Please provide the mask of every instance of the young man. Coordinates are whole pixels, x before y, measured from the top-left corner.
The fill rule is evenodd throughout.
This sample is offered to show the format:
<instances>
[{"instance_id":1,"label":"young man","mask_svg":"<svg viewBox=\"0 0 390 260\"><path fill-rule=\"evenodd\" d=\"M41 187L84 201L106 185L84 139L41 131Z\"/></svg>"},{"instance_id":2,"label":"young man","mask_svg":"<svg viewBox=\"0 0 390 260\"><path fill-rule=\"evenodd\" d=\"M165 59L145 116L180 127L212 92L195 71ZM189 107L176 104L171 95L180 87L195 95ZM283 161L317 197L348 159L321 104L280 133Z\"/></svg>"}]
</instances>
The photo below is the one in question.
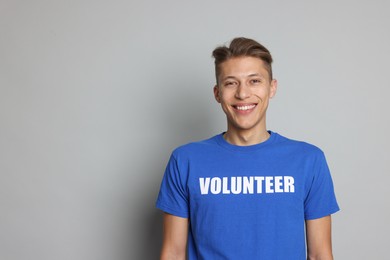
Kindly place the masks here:
<instances>
[{"instance_id":1,"label":"young man","mask_svg":"<svg viewBox=\"0 0 390 260\"><path fill-rule=\"evenodd\" d=\"M186 259L186 246L188 259L239 259L292 260L315 259L327 260L332 259L331 234L331 215L339 210L334 194L332 181L323 152L313 145L288 139L266 128L266 112L269 101L275 94L277 89L277 82L272 76L272 58L270 53L265 47L253 40L244 38L235 38L228 47L218 47L213 52L216 74L215 98L225 112L227 120L227 131L206 140L185 145L173 151L165 172L156 205L164 212L164 226L161 259Z\"/></svg>"}]
</instances>

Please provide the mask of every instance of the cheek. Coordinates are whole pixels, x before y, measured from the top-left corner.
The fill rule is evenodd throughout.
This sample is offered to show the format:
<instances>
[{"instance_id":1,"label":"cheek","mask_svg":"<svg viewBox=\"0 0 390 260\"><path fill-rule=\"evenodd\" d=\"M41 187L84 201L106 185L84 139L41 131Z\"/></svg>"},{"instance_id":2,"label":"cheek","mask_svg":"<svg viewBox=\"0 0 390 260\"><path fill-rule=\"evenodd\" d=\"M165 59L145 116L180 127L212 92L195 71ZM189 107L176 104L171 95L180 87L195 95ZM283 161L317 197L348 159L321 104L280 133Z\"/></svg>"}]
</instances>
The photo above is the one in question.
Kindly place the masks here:
<instances>
[{"instance_id":1,"label":"cheek","mask_svg":"<svg viewBox=\"0 0 390 260\"><path fill-rule=\"evenodd\" d=\"M225 91L227 90L223 91L219 91L219 98L221 102L229 102L230 98L231 95L230 95L229 91Z\"/></svg>"},{"instance_id":2,"label":"cheek","mask_svg":"<svg viewBox=\"0 0 390 260\"><path fill-rule=\"evenodd\" d=\"M229 96L223 95L223 94L222 92L220 96L220 100L219 102L223 110L226 112L230 109L230 106L231 102L229 98L227 97Z\"/></svg>"},{"instance_id":3,"label":"cheek","mask_svg":"<svg viewBox=\"0 0 390 260\"><path fill-rule=\"evenodd\" d=\"M266 90L268 89L262 88L260 89L258 89L253 92L253 95L257 97L259 99L263 101L266 99L268 99L270 95L270 92Z\"/></svg>"}]
</instances>

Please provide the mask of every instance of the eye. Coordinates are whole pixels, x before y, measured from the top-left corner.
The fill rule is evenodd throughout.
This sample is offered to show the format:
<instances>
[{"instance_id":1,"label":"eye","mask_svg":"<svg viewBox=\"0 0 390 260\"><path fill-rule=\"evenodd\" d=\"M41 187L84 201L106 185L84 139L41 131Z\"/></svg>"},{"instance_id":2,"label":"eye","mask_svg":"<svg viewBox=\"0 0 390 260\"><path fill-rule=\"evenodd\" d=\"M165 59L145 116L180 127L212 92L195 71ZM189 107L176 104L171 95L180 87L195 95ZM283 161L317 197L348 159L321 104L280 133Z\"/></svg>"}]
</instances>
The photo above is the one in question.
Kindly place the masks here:
<instances>
[{"instance_id":1,"label":"eye","mask_svg":"<svg viewBox=\"0 0 390 260\"><path fill-rule=\"evenodd\" d=\"M224 86L234 86L236 83L233 81L226 81L224 84Z\"/></svg>"},{"instance_id":2,"label":"eye","mask_svg":"<svg viewBox=\"0 0 390 260\"><path fill-rule=\"evenodd\" d=\"M261 83L261 80L259 79L252 79L250 82L253 84L257 84Z\"/></svg>"}]
</instances>

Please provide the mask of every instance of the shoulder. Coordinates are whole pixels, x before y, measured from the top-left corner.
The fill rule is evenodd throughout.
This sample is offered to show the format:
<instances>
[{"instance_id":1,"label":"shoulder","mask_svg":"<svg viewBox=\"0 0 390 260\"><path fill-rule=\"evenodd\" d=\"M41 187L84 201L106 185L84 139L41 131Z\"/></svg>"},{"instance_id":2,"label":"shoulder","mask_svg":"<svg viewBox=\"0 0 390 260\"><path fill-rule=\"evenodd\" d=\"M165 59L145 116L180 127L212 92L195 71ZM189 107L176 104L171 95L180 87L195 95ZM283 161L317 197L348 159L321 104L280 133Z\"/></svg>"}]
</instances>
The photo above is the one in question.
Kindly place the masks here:
<instances>
[{"instance_id":1,"label":"shoulder","mask_svg":"<svg viewBox=\"0 0 390 260\"><path fill-rule=\"evenodd\" d=\"M317 156L321 157L324 156L324 153L320 148L313 144L303 141L288 138L279 134L275 133L277 136L277 142L275 142L275 143L278 148L278 149L285 150L295 153L303 155L308 155Z\"/></svg>"},{"instance_id":2,"label":"shoulder","mask_svg":"<svg viewBox=\"0 0 390 260\"><path fill-rule=\"evenodd\" d=\"M219 139L219 135L217 135L207 139L188 143L180 146L174 149L172 153L172 155L175 159L188 157L190 156L194 156L210 152L218 148L217 141L218 137Z\"/></svg>"}]
</instances>

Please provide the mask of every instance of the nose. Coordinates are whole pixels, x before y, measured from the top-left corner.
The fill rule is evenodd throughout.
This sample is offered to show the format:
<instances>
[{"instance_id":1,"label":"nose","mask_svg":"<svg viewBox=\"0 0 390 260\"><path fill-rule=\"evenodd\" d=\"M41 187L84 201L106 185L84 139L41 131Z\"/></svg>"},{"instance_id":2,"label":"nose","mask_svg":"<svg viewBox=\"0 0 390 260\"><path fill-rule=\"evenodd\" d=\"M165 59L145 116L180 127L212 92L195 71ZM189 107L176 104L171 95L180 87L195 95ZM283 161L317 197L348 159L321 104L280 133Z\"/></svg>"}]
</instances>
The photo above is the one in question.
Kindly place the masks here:
<instances>
[{"instance_id":1,"label":"nose","mask_svg":"<svg viewBox=\"0 0 390 260\"><path fill-rule=\"evenodd\" d=\"M251 93L251 91L249 87L250 86L248 86L244 84L241 84L237 87L236 91L235 96L237 99L241 99L242 100L247 98L250 97Z\"/></svg>"}]
</instances>

